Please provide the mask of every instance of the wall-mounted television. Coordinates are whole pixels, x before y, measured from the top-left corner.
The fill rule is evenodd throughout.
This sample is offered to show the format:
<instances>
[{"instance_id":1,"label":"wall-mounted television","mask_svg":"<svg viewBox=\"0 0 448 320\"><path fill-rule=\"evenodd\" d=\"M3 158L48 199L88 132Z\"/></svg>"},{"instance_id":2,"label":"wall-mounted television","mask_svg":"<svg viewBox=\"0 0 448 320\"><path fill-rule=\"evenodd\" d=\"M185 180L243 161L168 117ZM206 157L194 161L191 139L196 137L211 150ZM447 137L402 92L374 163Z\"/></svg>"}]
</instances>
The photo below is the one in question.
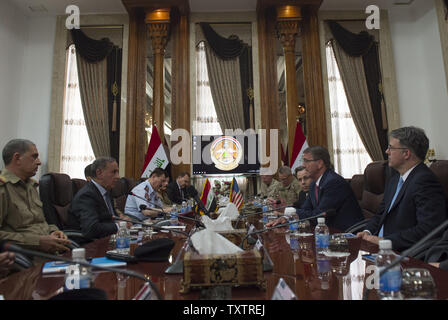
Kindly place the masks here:
<instances>
[{"instance_id":1,"label":"wall-mounted television","mask_svg":"<svg viewBox=\"0 0 448 320\"><path fill-rule=\"evenodd\" d=\"M248 134L244 135L221 135L217 136L205 135L193 135L192 140L193 175L208 175L212 174L216 175L235 174L259 174L260 170L260 165L258 148L259 148L258 134Z\"/></svg>"}]
</instances>

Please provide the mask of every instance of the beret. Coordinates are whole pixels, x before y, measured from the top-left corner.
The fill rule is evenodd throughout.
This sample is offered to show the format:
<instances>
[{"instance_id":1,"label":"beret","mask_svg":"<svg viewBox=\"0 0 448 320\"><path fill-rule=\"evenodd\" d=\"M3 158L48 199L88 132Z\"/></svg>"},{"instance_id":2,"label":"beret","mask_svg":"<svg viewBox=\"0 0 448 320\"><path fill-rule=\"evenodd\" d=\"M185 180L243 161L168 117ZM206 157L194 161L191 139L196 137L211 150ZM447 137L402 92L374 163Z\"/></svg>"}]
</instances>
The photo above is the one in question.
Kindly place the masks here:
<instances>
[{"instance_id":1,"label":"beret","mask_svg":"<svg viewBox=\"0 0 448 320\"><path fill-rule=\"evenodd\" d=\"M136 248L134 252L134 256L140 261L157 262L163 262L168 261L169 256L171 251L174 246L175 242L171 239L167 238L158 238L151 241L147 242Z\"/></svg>"}]
</instances>

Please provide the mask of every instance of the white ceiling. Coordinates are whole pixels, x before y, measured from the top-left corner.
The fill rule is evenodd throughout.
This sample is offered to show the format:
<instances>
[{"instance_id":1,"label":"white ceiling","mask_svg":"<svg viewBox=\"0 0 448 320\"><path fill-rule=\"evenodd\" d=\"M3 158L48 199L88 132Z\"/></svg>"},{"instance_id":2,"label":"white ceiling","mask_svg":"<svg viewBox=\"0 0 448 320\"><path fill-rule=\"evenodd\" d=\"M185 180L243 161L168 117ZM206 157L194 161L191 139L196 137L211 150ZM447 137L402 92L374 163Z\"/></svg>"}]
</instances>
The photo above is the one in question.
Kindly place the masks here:
<instances>
[{"instance_id":1,"label":"white ceiling","mask_svg":"<svg viewBox=\"0 0 448 320\"><path fill-rule=\"evenodd\" d=\"M121 1L122 0L28 0L6 0L12 3L22 11L26 16L39 16L58 15L65 14L65 10L68 5L77 5L80 9L81 14L98 14L127 13ZM244 11L255 11L257 0L189 0L191 12L221 12ZM382 8L391 8L395 2L407 2L415 0L324 0L320 10L363 10L369 5L375 4ZM33 12L28 8L35 6L40 7L42 6L47 10L43 12Z\"/></svg>"}]
</instances>

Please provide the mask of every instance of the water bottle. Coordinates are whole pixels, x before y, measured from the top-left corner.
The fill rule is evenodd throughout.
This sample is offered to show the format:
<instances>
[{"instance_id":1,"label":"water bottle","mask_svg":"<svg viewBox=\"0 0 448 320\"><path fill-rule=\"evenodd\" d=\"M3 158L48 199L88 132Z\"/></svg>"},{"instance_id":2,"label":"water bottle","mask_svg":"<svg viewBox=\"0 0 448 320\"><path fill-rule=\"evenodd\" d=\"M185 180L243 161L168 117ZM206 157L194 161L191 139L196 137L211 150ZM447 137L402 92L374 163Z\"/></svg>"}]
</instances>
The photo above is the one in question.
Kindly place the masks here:
<instances>
[{"instance_id":1,"label":"water bottle","mask_svg":"<svg viewBox=\"0 0 448 320\"><path fill-rule=\"evenodd\" d=\"M117 253L122 254L129 254L130 250L130 233L127 227L126 222L120 222L119 227L116 238L116 249Z\"/></svg>"},{"instance_id":2,"label":"water bottle","mask_svg":"<svg viewBox=\"0 0 448 320\"><path fill-rule=\"evenodd\" d=\"M400 292L402 276L401 271L401 267L399 263L396 266L390 269L384 274L380 278L380 287L378 291L379 297L383 300L401 300L402 298ZM392 250L392 242L389 240L379 240L379 248L380 250L376 259L376 265L378 273L387 266L391 264L397 257Z\"/></svg>"},{"instance_id":3,"label":"water bottle","mask_svg":"<svg viewBox=\"0 0 448 320\"><path fill-rule=\"evenodd\" d=\"M291 232L289 236L290 238L290 247L292 251L297 251L299 248L299 234L296 232Z\"/></svg>"},{"instance_id":4,"label":"water bottle","mask_svg":"<svg viewBox=\"0 0 448 320\"><path fill-rule=\"evenodd\" d=\"M175 208L173 208L170 213L170 223L172 226L176 226L179 225L178 214L178 213Z\"/></svg>"},{"instance_id":5,"label":"water bottle","mask_svg":"<svg viewBox=\"0 0 448 320\"><path fill-rule=\"evenodd\" d=\"M89 267L83 266L75 262L83 262L87 263L85 256L85 248L76 248L72 250L72 258L75 263L74 265L69 265L66 270L65 277L64 287L64 291L76 289L90 288L92 284L93 280L92 272Z\"/></svg>"},{"instance_id":6,"label":"water bottle","mask_svg":"<svg viewBox=\"0 0 448 320\"><path fill-rule=\"evenodd\" d=\"M187 212L189 212L193 211L193 206L194 204L192 199L191 199L187 201Z\"/></svg>"},{"instance_id":7,"label":"water bottle","mask_svg":"<svg viewBox=\"0 0 448 320\"><path fill-rule=\"evenodd\" d=\"M318 218L318 224L315 229L315 240L316 254L321 254L325 253L328 249L329 243L329 230L325 223L325 218Z\"/></svg>"},{"instance_id":8,"label":"water bottle","mask_svg":"<svg viewBox=\"0 0 448 320\"><path fill-rule=\"evenodd\" d=\"M316 259L317 269L318 279L320 280L321 284L321 289L324 290L328 290L330 286L331 274L331 264L329 259L324 256L320 255L318 255Z\"/></svg>"},{"instance_id":9,"label":"water bottle","mask_svg":"<svg viewBox=\"0 0 448 320\"><path fill-rule=\"evenodd\" d=\"M187 203L186 201L182 201L182 203L180 213L186 213L187 211Z\"/></svg>"},{"instance_id":10,"label":"water bottle","mask_svg":"<svg viewBox=\"0 0 448 320\"><path fill-rule=\"evenodd\" d=\"M269 212L266 211L269 211L269 204L267 199L264 199L262 203L262 210L263 220L263 224L267 224L269 221Z\"/></svg>"}]
</instances>

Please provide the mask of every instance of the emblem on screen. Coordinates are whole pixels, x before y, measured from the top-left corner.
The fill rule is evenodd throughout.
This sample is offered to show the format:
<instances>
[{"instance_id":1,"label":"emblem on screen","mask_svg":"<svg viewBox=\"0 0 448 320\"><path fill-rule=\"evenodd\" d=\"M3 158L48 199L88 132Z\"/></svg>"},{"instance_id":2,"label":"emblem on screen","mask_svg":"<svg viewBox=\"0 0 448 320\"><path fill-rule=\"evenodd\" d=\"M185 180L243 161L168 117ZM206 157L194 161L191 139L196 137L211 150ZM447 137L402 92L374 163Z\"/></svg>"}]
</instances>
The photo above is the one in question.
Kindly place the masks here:
<instances>
[{"instance_id":1,"label":"emblem on screen","mask_svg":"<svg viewBox=\"0 0 448 320\"><path fill-rule=\"evenodd\" d=\"M216 167L221 170L228 171L235 169L238 165L241 159L243 152L241 145L238 140L232 137L228 136L224 136L215 140L210 148L211 158Z\"/></svg>"}]
</instances>

